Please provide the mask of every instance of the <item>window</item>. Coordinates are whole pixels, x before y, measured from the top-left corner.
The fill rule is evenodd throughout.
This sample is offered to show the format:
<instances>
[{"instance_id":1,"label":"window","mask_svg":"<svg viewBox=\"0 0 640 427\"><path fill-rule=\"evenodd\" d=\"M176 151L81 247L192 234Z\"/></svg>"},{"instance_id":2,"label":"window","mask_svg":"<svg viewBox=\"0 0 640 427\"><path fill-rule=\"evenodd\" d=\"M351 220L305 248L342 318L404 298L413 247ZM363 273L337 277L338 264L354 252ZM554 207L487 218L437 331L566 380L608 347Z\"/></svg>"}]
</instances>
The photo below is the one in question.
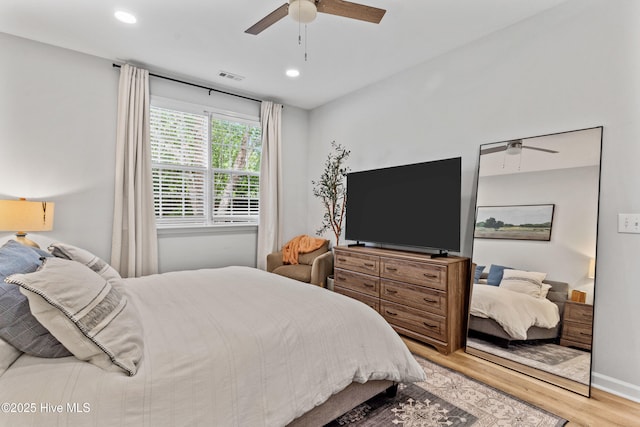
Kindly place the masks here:
<instances>
[{"instance_id":1,"label":"window","mask_svg":"<svg viewBox=\"0 0 640 427\"><path fill-rule=\"evenodd\" d=\"M261 150L261 129L258 121L227 116L215 113L196 113L151 106L150 113L150 135L152 151L152 167L155 211L159 227L194 225L257 224L259 205L259 177Z\"/></svg>"}]
</instances>

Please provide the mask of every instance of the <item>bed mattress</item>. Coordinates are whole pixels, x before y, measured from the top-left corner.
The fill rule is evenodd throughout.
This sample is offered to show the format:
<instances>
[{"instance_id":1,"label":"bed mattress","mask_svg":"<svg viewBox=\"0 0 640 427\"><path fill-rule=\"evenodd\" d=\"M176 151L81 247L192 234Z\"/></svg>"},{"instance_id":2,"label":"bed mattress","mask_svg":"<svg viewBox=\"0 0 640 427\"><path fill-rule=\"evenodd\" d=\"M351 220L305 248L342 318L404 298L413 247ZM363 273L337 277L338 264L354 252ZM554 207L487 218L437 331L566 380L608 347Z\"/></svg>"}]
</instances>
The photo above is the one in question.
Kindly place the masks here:
<instances>
[{"instance_id":1,"label":"bed mattress","mask_svg":"<svg viewBox=\"0 0 640 427\"><path fill-rule=\"evenodd\" d=\"M399 382L423 381L424 374L399 337L379 314L362 303L327 290L247 267L226 268L176 272L118 281L113 285L125 295L138 312L144 341L143 357L134 376L105 370L72 357L45 359L22 354L0 378L0 425L23 426L160 426L283 426L317 406L352 383L383 379Z\"/></svg>"}]
</instances>

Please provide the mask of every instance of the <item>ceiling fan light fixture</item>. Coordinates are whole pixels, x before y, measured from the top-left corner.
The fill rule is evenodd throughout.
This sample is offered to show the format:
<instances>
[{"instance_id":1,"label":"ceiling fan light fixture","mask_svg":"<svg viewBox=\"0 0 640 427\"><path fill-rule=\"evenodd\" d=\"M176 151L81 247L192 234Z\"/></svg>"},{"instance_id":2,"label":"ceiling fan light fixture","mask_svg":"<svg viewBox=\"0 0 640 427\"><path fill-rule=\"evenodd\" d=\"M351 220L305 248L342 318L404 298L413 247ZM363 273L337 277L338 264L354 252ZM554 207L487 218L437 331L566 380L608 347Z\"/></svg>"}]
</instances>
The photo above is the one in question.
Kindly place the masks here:
<instances>
[{"instance_id":1,"label":"ceiling fan light fixture","mask_svg":"<svg viewBox=\"0 0 640 427\"><path fill-rule=\"evenodd\" d=\"M115 18L121 22L128 24L134 24L137 22L137 18L132 14L126 11L122 10L116 10L114 14Z\"/></svg>"},{"instance_id":2,"label":"ceiling fan light fixture","mask_svg":"<svg viewBox=\"0 0 640 427\"><path fill-rule=\"evenodd\" d=\"M300 71L296 69L287 69L286 71L286 75L289 77L294 78L299 76L300 75Z\"/></svg>"},{"instance_id":3,"label":"ceiling fan light fixture","mask_svg":"<svg viewBox=\"0 0 640 427\"><path fill-rule=\"evenodd\" d=\"M520 141L512 141L507 144L506 153L507 154L512 155L516 155L521 153L522 149L522 142Z\"/></svg>"},{"instance_id":4,"label":"ceiling fan light fixture","mask_svg":"<svg viewBox=\"0 0 640 427\"><path fill-rule=\"evenodd\" d=\"M317 13L317 9L315 3L309 0L292 0L289 5L288 12L289 16L295 21L300 23L305 24L312 22L316 17Z\"/></svg>"}]
</instances>

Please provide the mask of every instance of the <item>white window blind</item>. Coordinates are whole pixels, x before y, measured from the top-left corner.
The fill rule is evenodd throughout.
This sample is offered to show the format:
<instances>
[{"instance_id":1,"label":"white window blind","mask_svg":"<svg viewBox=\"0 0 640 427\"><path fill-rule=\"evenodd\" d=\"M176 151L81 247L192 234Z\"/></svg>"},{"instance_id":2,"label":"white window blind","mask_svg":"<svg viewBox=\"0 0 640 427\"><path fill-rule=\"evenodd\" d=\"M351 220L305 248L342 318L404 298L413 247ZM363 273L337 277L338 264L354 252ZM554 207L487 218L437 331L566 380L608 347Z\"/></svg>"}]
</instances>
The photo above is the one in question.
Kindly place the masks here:
<instances>
[{"instance_id":1,"label":"white window blind","mask_svg":"<svg viewBox=\"0 0 640 427\"><path fill-rule=\"evenodd\" d=\"M150 116L155 210L159 227L228 224L232 223L257 224L259 203L259 177L261 141L260 127L257 121L238 119L209 113L197 114L152 106Z\"/></svg>"}]
</instances>

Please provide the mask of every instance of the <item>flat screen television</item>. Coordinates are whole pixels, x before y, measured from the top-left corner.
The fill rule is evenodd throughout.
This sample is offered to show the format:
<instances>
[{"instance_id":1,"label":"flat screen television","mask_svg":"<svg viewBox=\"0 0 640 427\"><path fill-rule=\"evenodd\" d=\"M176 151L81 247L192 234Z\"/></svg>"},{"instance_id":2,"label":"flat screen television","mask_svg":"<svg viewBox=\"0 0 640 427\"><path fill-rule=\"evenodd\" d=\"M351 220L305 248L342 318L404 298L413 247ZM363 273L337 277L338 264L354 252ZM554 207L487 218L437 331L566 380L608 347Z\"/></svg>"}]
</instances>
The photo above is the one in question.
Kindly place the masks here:
<instances>
[{"instance_id":1,"label":"flat screen television","mask_svg":"<svg viewBox=\"0 0 640 427\"><path fill-rule=\"evenodd\" d=\"M434 249L444 252L449 251L460 252L461 170L461 157L448 159L349 173L347 177L347 189L345 237L350 241Z\"/></svg>"}]
</instances>

